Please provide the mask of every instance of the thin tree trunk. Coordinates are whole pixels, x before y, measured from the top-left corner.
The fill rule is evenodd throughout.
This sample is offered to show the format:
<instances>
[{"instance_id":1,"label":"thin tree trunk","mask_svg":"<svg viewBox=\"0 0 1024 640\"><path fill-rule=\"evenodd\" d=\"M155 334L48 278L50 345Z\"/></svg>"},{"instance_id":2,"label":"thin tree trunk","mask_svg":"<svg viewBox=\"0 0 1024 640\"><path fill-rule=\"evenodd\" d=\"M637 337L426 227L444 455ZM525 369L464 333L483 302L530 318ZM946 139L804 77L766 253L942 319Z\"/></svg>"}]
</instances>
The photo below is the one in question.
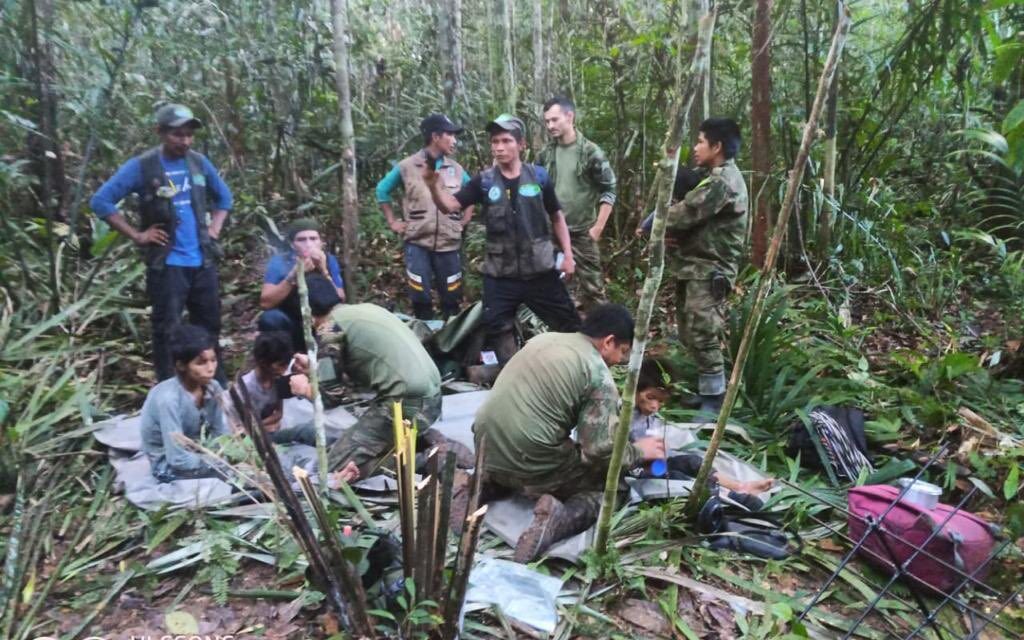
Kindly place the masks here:
<instances>
[{"instance_id":1,"label":"thin tree trunk","mask_svg":"<svg viewBox=\"0 0 1024 640\"><path fill-rule=\"evenodd\" d=\"M501 43L502 88L503 94L502 98L505 110L510 113L515 113L516 105L518 101L513 48L513 0L497 0L496 8L500 10L500 15L502 27L501 33L502 37Z\"/></svg>"},{"instance_id":2,"label":"thin tree trunk","mask_svg":"<svg viewBox=\"0 0 1024 640\"><path fill-rule=\"evenodd\" d=\"M650 244L649 270L642 291L636 314L635 334L626 379L624 385L621 410L608 470L594 548L599 553L605 553L609 537L611 518L616 506L623 454L627 443L639 371L643 360L651 318L661 281L664 266L666 209L670 201L679 158L679 149L684 140L685 126L700 85L700 80L708 66L717 8L713 6L699 20L696 46L689 73L680 75L680 91L669 120L669 127L664 143L665 155L659 165L652 187L654 195L655 215Z\"/></svg>"},{"instance_id":3,"label":"thin tree trunk","mask_svg":"<svg viewBox=\"0 0 1024 640\"><path fill-rule=\"evenodd\" d=\"M545 71L546 65L543 32L543 7L542 0L532 0L532 46L534 59L533 70L533 89L534 99L540 124L534 128L533 147L535 151L540 151L544 142L544 134L542 106L548 97L547 93Z\"/></svg>"},{"instance_id":4,"label":"thin tree trunk","mask_svg":"<svg viewBox=\"0 0 1024 640\"><path fill-rule=\"evenodd\" d=\"M349 300L355 299L355 273L357 266L357 253L358 205L355 144L352 118L348 52L347 42L348 36L348 23L347 0L332 0L333 43L336 87L338 95L342 149L341 154L342 211L342 258L345 269L345 286Z\"/></svg>"},{"instance_id":5,"label":"thin tree trunk","mask_svg":"<svg viewBox=\"0 0 1024 640\"><path fill-rule=\"evenodd\" d=\"M825 202L821 210L818 223L817 252L820 257L827 256L830 250L832 227L835 215L835 179L837 156L837 115L838 85L838 78L830 85L826 104L825 125L825 146L823 174L823 189L825 197ZM836 21L842 20L842 4L841 0L836 3Z\"/></svg>"},{"instance_id":6,"label":"thin tree trunk","mask_svg":"<svg viewBox=\"0 0 1024 640\"><path fill-rule=\"evenodd\" d=\"M771 93L772 89L771 68L771 43L772 33L771 14L774 0L757 0L752 39L752 59L751 82L752 89L751 110L752 131L751 138L751 157L753 173L751 184L754 207L751 259L754 266L761 269L764 265L771 215L770 206L771 198L768 182L771 171Z\"/></svg>"},{"instance_id":7,"label":"thin tree trunk","mask_svg":"<svg viewBox=\"0 0 1024 640\"><path fill-rule=\"evenodd\" d=\"M816 94L803 133L801 144L790 175L784 199L777 218L754 302L746 324L731 373L729 382L718 420L686 507L689 513L696 513L707 491L706 484L740 386L740 379L755 331L760 322L767 296L773 285L776 261L804 172L828 89L833 80L849 30L850 21L848 12L844 8L837 25L828 56L819 81Z\"/></svg>"},{"instance_id":8,"label":"thin tree trunk","mask_svg":"<svg viewBox=\"0 0 1024 640\"><path fill-rule=\"evenodd\" d=\"M449 32L451 57L450 65L452 76L452 87L453 99L464 97L465 93L465 70L462 43L462 0L447 0L450 4L448 11L450 22Z\"/></svg>"}]
</instances>

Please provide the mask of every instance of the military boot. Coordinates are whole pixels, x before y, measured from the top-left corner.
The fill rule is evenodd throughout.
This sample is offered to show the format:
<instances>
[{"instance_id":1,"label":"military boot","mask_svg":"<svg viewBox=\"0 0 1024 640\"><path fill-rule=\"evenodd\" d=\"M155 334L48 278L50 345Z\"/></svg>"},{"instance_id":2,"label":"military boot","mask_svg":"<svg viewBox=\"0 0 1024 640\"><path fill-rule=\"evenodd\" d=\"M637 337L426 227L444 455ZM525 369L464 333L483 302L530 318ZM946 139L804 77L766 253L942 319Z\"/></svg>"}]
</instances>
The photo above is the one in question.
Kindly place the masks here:
<instances>
[{"instance_id":1,"label":"military boot","mask_svg":"<svg viewBox=\"0 0 1024 640\"><path fill-rule=\"evenodd\" d=\"M724 398L724 393L716 395L700 395L701 401L698 410L698 417L709 419L717 419L722 407Z\"/></svg>"},{"instance_id":2,"label":"military boot","mask_svg":"<svg viewBox=\"0 0 1024 640\"><path fill-rule=\"evenodd\" d=\"M475 456L473 452L470 448L463 444L447 437L437 429L429 428L419 436L431 447L439 447L439 454L443 457L446 452L451 451L456 455L456 466L465 469L470 469L474 467L475 463Z\"/></svg>"},{"instance_id":3,"label":"military boot","mask_svg":"<svg viewBox=\"0 0 1024 640\"><path fill-rule=\"evenodd\" d=\"M699 416L708 419L716 419L721 410L727 383L723 372L714 374L699 374L698 381L698 390L700 401L698 412Z\"/></svg>"},{"instance_id":4,"label":"military boot","mask_svg":"<svg viewBox=\"0 0 1024 640\"><path fill-rule=\"evenodd\" d=\"M578 496L573 496L563 503L550 494L545 494L538 501L534 509L534 519L521 535L516 545L514 556L515 561L524 564L538 559L556 543L583 531L593 524L597 516L593 503Z\"/></svg>"}]
</instances>

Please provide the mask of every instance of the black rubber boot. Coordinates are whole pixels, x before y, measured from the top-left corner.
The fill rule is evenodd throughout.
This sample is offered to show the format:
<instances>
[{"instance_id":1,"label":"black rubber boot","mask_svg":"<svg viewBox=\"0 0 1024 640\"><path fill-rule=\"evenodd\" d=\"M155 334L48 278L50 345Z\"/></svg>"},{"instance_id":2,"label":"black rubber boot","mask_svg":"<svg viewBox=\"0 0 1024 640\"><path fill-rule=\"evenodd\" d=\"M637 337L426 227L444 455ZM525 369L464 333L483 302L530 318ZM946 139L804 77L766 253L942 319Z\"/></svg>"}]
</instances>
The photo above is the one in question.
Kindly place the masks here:
<instances>
[{"instance_id":1,"label":"black rubber boot","mask_svg":"<svg viewBox=\"0 0 1024 640\"><path fill-rule=\"evenodd\" d=\"M430 320L434 319L434 311L431 303L413 303L413 313L416 318L422 320Z\"/></svg>"},{"instance_id":2,"label":"black rubber boot","mask_svg":"<svg viewBox=\"0 0 1024 640\"><path fill-rule=\"evenodd\" d=\"M701 402L698 411L699 416L711 419L716 419L720 413L723 403L725 393L716 395L700 395Z\"/></svg>"},{"instance_id":3,"label":"black rubber boot","mask_svg":"<svg viewBox=\"0 0 1024 640\"><path fill-rule=\"evenodd\" d=\"M592 502L575 495L563 503L553 496L545 493L538 501L534 509L534 519L521 535L515 548L514 561L525 564L540 558L556 543L585 530L595 522L597 515Z\"/></svg>"}]
</instances>

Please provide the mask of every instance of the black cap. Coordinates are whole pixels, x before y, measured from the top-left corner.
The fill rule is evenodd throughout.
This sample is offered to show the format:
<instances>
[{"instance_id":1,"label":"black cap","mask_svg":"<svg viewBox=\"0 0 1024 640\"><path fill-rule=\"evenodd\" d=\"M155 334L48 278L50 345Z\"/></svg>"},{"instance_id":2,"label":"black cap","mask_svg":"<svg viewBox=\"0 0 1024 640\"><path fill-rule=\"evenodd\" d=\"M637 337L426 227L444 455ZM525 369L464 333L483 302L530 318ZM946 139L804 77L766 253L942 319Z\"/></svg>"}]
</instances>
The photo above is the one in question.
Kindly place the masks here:
<instances>
[{"instance_id":1,"label":"black cap","mask_svg":"<svg viewBox=\"0 0 1024 640\"><path fill-rule=\"evenodd\" d=\"M449 119L446 115L438 113L433 113L424 118L421 122L420 127L421 133L425 134L432 133L449 133L456 134L463 133L464 129L458 126Z\"/></svg>"},{"instance_id":2,"label":"black cap","mask_svg":"<svg viewBox=\"0 0 1024 640\"><path fill-rule=\"evenodd\" d=\"M521 119L511 114L503 113L485 125L485 130L489 133L493 133L497 130L511 132L518 132L520 136L525 136L525 125Z\"/></svg>"},{"instance_id":3,"label":"black cap","mask_svg":"<svg viewBox=\"0 0 1024 640\"><path fill-rule=\"evenodd\" d=\"M195 117L191 109L181 104L170 103L162 106L157 110L155 116L156 124L161 127L168 128L176 128L187 124L191 124L196 128L201 128L203 125L201 121Z\"/></svg>"}]
</instances>

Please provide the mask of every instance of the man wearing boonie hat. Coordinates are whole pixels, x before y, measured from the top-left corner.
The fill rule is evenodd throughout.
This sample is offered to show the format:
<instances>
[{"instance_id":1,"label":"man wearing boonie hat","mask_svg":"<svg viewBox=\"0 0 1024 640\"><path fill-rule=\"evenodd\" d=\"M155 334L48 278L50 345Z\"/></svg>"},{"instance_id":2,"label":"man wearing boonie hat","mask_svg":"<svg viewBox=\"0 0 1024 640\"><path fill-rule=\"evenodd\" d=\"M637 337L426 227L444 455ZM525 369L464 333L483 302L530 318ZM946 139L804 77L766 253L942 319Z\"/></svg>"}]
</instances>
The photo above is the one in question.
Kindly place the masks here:
<instances>
[{"instance_id":1,"label":"man wearing boonie hat","mask_svg":"<svg viewBox=\"0 0 1024 640\"><path fill-rule=\"evenodd\" d=\"M314 279L321 278L331 283L341 300L345 300L344 284L339 263L335 255L324 253L319 222L311 218L300 218L290 223L285 231L291 247L289 251L272 256L267 265L260 298L260 306L264 311L257 322L260 331L283 331L292 336L294 349L299 352L306 352L297 282L297 273L300 257L308 284Z\"/></svg>"},{"instance_id":2,"label":"man wearing boonie hat","mask_svg":"<svg viewBox=\"0 0 1024 640\"><path fill-rule=\"evenodd\" d=\"M423 180L423 168L428 156L436 159L434 169L447 191L453 193L469 180L468 173L451 157L456 145L456 135L464 131L445 115L434 112L423 119L420 125L424 147L396 164L376 186L377 200L390 228L403 237L407 289L414 315L421 319L433 319L432 289L437 289L441 314L447 317L458 313L463 291L461 257L462 232L472 215L472 207L446 212L439 210ZM402 207L403 219L396 218L391 205L391 193L400 183L403 189Z\"/></svg>"},{"instance_id":3,"label":"man wearing boonie hat","mask_svg":"<svg viewBox=\"0 0 1024 640\"><path fill-rule=\"evenodd\" d=\"M526 305L555 332L576 332L581 322L562 278L571 279L575 266L568 228L548 173L542 167L521 162L521 153L525 145L525 126L520 118L503 113L487 124L494 165L477 174L454 195L443 189L429 160L424 168L424 180L430 186L434 201L442 211L453 211L480 204L486 228L486 243L483 270L483 321L491 348L495 350L499 363L504 364L518 349L514 332L514 317L520 304ZM556 268L555 241L565 256L560 269Z\"/></svg>"},{"instance_id":4,"label":"man wearing boonie hat","mask_svg":"<svg viewBox=\"0 0 1024 640\"><path fill-rule=\"evenodd\" d=\"M124 163L113 176L103 184L91 199L91 209L109 225L140 247L147 266L146 287L151 304L152 340L153 359L158 380L173 377L174 371L167 340L170 329L181 322L183 311L188 310L190 323L204 328L217 339L221 327L218 264L221 250L217 242L232 204L232 194L211 162L204 156L191 150L195 130L204 126L188 107L180 104L164 104L155 113L155 130L161 144ZM138 194L139 226L129 221L119 208L119 203L131 193ZM217 380L226 383L222 365L218 364Z\"/></svg>"}]
</instances>

